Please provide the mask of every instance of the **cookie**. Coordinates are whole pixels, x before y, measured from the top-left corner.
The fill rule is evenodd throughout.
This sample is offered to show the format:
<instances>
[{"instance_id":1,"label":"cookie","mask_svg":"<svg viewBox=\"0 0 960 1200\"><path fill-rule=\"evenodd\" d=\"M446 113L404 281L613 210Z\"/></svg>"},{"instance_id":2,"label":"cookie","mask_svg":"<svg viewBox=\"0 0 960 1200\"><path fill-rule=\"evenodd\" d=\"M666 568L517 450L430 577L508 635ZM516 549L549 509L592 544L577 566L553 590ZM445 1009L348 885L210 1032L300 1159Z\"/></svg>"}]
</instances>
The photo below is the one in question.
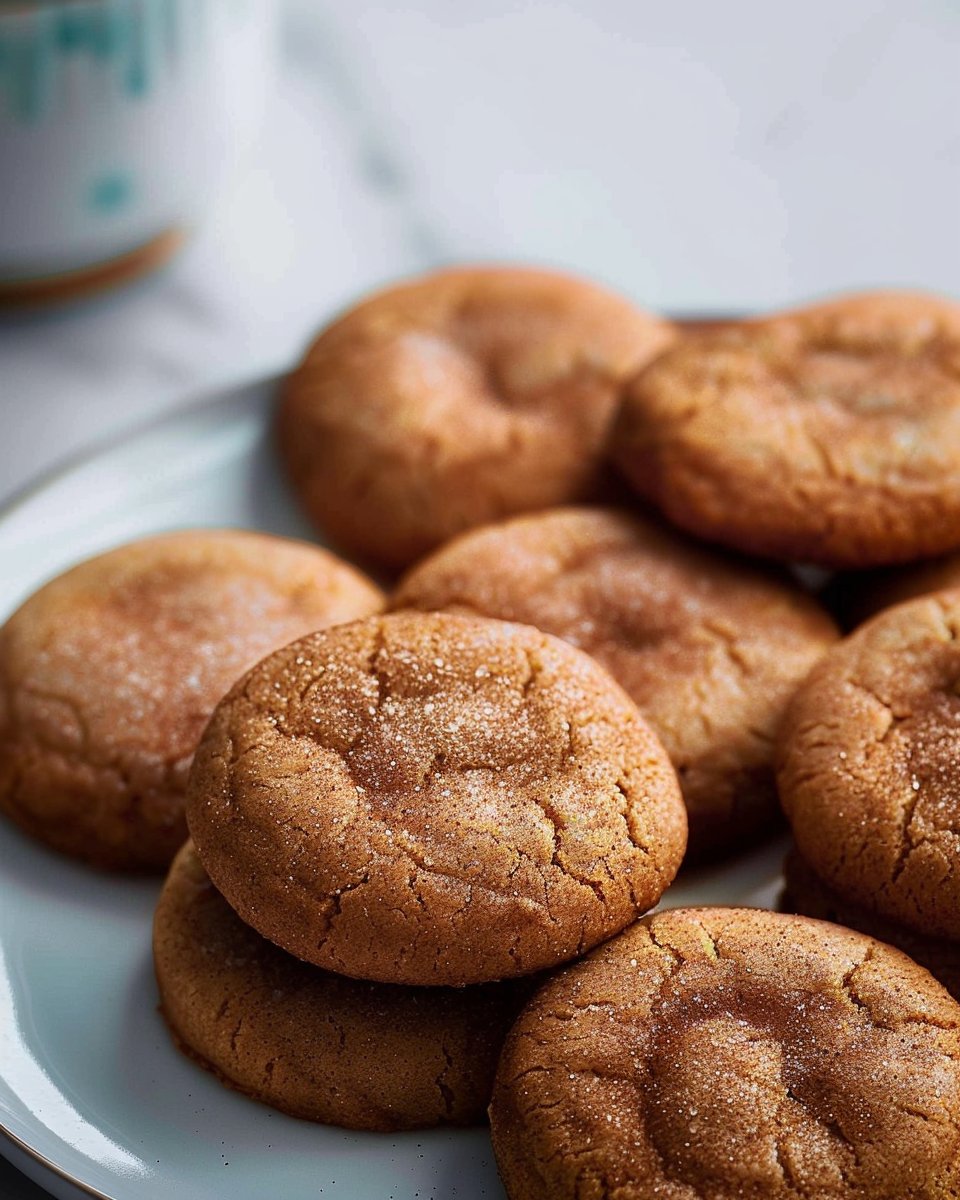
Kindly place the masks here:
<instances>
[{"instance_id":1,"label":"cookie","mask_svg":"<svg viewBox=\"0 0 960 1200\"><path fill-rule=\"evenodd\" d=\"M573 643L603 664L626 690L660 737L678 773L688 813L691 857L717 856L758 840L781 820L774 783L772 745L785 705L816 660L839 636L832 621L816 602L783 578L745 562L724 557L648 519L609 509L567 508L521 517L463 535L411 570L396 590L391 606L473 613L530 624Z\"/></svg>"},{"instance_id":2,"label":"cookie","mask_svg":"<svg viewBox=\"0 0 960 1200\"><path fill-rule=\"evenodd\" d=\"M847 902L823 882L795 849L788 856L784 867L785 887L780 903L781 910L829 921L857 930L898 948L931 973L956 998L960 998L960 942L925 937L893 922L885 920L870 910Z\"/></svg>"},{"instance_id":3,"label":"cookie","mask_svg":"<svg viewBox=\"0 0 960 1200\"><path fill-rule=\"evenodd\" d=\"M956 1196L960 1187L960 1007L930 975L897 951L859 934L818 921L747 909L689 909L649 917L543 985L514 1024L501 1057L491 1108L491 1126L498 1165L511 1200L556 1200L610 1197L669 1200L797 1200L931 1200Z\"/></svg>"},{"instance_id":4,"label":"cookie","mask_svg":"<svg viewBox=\"0 0 960 1200\"><path fill-rule=\"evenodd\" d=\"M277 422L280 445L293 485L307 513L325 533L355 554L402 568L460 531L519 512L586 498L601 489L603 448L623 380L676 339L675 327L585 280L539 270L489 267L442 271L378 293L342 317L320 335L285 388Z\"/></svg>"},{"instance_id":5,"label":"cookie","mask_svg":"<svg viewBox=\"0 0 960 1200\"><path fill-rule=\"evenodd\" d=\"M239 531L189 531L144 539L87 560L40 588L0 629L0 809L28 833L60 851L107 869L164 869L185 838L184 791L193 750L216 703L239 675L267 652L320 626L369 614L382 607L382 594L363 575L325 551L305 544Z\"/></svg>"},{"instance_id":6,"label":"cookie","mask_svg":"<svg viewBox=\"0 0 960 1200\"><path fill-rule=\"evenodd\" d=\"M441 614L402 613L358 622L309 636L260 662L220 703L197 751L188 789L188 823L200 857L216 885L243 920L290 953L340 974L389 983L460 986L532 973L579 954L624 927L657 902L679 866L685 843L685 816L676 778L661 745L622 690L597 663L572 647L526 626Z\"/></svg>"},{"instance_id":7,"label":"cookie","mask_svg":"<svg viewBox=\"0 0 960 1200\"><path fill-rule=\"evenodd\" d=\"M778 790L800 854L838 896L927 937L960 940L960 798L955 781L960 749L960 591L946 591L897 606L878 615L830 651L814 669L789 706L778 749Z\"/></svg>"},{"instance_id":8,"label":"cookie","mask_svg":"<svg viewBox=\"0 0 960 1200\"><path fill-rule=\"evenodd\" d=\"M441 1125L467 1125L484 1122L501 1043L535 981L527 979L460 989L400 987L352 980L308 965L281 951L242 922L210 882L190 843L175 858L159 901L154 924L154 960L164 1017L179 1047L231 1087L292 1116L358 1129L395 1130Z\"/></svg>"},{"instance_id":9,"label":"cookie","mask_svg":"<svg viewBox=\"0 0 960 1200\"><path fill-rule=\"evenodd\" d=\"M960 547L960 304L931 296L892 292L853 296L686 339L628 384L611 440L612 454L632 485L682 527L710 540L767 557L837 566L864 567L912 560Z\"/></svg>"}]
</instances>

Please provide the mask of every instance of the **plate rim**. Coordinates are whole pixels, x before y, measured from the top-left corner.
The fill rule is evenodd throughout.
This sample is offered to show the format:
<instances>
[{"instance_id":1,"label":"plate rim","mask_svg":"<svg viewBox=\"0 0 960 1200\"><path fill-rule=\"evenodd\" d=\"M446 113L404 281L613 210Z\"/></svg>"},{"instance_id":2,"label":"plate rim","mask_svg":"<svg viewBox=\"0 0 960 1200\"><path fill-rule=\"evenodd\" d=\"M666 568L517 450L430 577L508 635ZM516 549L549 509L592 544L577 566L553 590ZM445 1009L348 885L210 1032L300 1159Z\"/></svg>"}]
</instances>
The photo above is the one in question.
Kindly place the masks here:
<instances>
[{"instance_id":1,"label":"plate rim","mask_svg":"<svg viewBox=\"0 0 960 1200\"><path fill-rule=\"evenodd\" d=\"M106 1193L76 1177L42 1152L38 1150L9 1128L0 1120L0 1135L21 1152L46 1170L94 1200L120 1200L117 1196ZM19 1170L17 1163L8 1158L15 1170ZM37 1186L47 1190L46 1185L38 1182Z\"/></svg>"},{"instance_id":2,"label":"plate rim","mask_svg":"<svg viewBox=\"0 0 960 1200\"><path fill-rule=\"evenodd\" d=\"M212 389L199 389L192 398L111 434L102 435L33 475L0 500L0 523L15 514L37 496L94 460L121 448L129 442L162 429L166 426L226 403L251 390L274 388L289 375L287 371L276 370L253 376L246 375L231 383L224 384Z\"/></svg>"},{"instance_id":3,"label":"plate rim","mask_svg":"<svg viewBox=\"0 0 960 1200\"><path fill-rule=\"evenodd\" d=\"M274 371L267 374L248 377L209 391L201 391L192 399L111 435L101 437L32 477L0 502L0 522L17 513L39 495L93 461L163 427L228 403L238 395L256 389L274 389L286 375L285 371ZM8 1126L0 1114L0 1137L40 1166L93 1200L119 1200L119 1198L81 1180L27 1141Z\"/></svg>"}]
</instances>

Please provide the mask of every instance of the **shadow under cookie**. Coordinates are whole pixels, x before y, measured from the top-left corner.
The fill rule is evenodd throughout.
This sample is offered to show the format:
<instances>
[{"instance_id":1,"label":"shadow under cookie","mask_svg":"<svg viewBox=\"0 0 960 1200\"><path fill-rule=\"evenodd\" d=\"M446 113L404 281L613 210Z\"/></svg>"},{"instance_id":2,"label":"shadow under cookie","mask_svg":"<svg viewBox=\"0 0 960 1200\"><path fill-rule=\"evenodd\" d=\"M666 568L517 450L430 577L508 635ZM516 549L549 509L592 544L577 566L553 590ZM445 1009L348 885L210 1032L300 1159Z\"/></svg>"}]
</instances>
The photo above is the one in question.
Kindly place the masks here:
<instances>
[{"instance_id":1,"label":"shadow under cookie","mask_svg":"<svg viewBox=\"0 0 960 1200\"><path fill-rule=\"evenodd\" d=\"M216 890L188 842L176 858L158 904L154 927L154 963L161 996L161 1011L179 1048L232 1088L291 1115L350 1128L389 1131L444 1125L468 1125L484 1122L500 1048L511 1023L539 981L535 979L457 989L374 984L334 975L288 955L245 925Z\"/></svg>"}]
</instances>

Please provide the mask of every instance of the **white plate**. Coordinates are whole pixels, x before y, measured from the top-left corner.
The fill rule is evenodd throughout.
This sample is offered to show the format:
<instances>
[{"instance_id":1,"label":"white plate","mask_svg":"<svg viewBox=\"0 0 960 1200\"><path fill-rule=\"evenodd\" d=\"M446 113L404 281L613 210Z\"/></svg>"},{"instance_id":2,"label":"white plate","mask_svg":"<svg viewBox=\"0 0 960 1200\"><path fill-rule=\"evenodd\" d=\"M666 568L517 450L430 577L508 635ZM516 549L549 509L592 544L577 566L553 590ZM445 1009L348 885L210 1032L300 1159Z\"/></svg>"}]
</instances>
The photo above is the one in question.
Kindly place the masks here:
<instances>
[{"instance_id":1,"label":"white plate","mask_svg":"<svg viewBox=\"0 0 960 1200\"><path fill-rule=\"evenodd\" d=\"M487 1135L483 1130L392 1135L356 1134L291 1119L228 1091L175 1051L157 1013L149 944L151 915L159 883L104 876L47 852L0 821L0 1128L0 1149L57 1197L99 1196L117 1200L326 1200L503 1199ZM92 553L137 536L185 526L246 526L286 535L309 536L274 462L268 429L274 383L265 382L222 396L163 420L42 483L0 516L0 621L44 580ZM669 893L668 903L768 903L775 893L783 847L776 844L724 868L687 877Z\"/></svg>"}]
</instances>

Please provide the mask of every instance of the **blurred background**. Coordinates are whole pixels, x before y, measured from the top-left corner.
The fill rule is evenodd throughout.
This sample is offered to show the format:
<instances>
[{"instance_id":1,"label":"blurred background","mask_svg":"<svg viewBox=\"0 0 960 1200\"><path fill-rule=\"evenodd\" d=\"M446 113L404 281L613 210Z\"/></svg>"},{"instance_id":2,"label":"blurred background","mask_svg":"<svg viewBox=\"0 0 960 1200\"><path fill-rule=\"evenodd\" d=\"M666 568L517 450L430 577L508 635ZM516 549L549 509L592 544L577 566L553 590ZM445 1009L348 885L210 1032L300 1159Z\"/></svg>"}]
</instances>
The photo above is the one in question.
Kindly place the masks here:
<instances>
[{"instance_id":1,"label":"blurred background","mask_svg":"<svg viewBox=\"0 0 960 1200\"><path fill-rule=\"evenodd\" d=\"M455 260L514 259L572 267L614 285L645 304L676 313L741 312L789 304L826 291L881 284L912 285L949 292L960 290L960 4L953 0L768 3L763 0L679 0L667 5L625 0L511 1L280 0L276 52L265 38L261 52L276 68L265 117L255 145L184 251L156 276L72 307L0 318L0 498L79 449L211 390L288 367L315 329L364 290L398 276ZM0 228L12 183L0 160Z\"/></svg>"}]
</instances>

